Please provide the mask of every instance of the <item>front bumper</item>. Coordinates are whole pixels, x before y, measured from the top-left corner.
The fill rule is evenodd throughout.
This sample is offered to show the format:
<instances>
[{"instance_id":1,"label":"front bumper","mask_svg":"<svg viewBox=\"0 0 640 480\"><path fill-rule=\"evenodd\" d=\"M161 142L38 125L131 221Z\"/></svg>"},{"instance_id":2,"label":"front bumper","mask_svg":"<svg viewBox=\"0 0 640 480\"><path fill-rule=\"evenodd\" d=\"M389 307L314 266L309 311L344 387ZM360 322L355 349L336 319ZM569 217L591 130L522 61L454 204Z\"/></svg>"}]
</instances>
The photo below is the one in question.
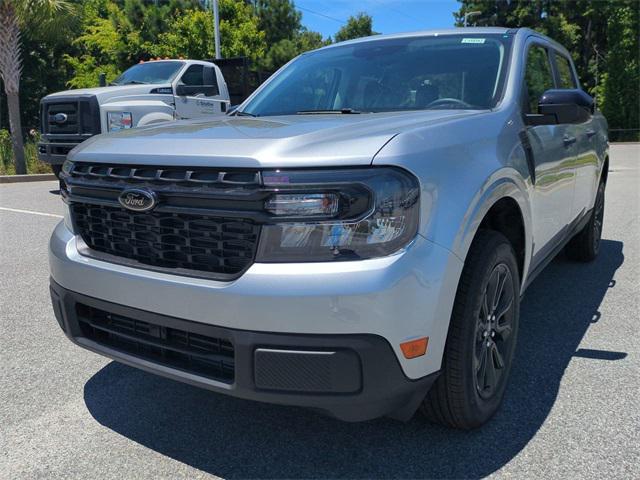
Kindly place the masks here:
<instances>
[{"instance_id":1,"label":"front bumper","mask_svg":"<svg viewBox=\"0 0 640 480\"><path fill-rule=\"evenodd\" d=\"M62 165L66 159L68 152L75 147L79 143L54 143L40 142L37 144L38 154L38 159L42 162L52 165Z\"/></svg>"},{"instance_id":2,"label":"front bumper","mask_svg":"<svg viewBox=\"0 0 640 480\"><path fill-rule=\"evenodd\" d=\"M51 237L49 258L51 276L56 283L73 292L124 306L204 324L234 329L268 333L325 334L370 334L382 337L391 345L405 375L411 379L419 379L440 369L453 303L463 263L449 251L419 236L402 252L393 256L357 261L295 264L267 264L255 263L238 279L227 282L181 276L116 264L84 256L78 250L76 238L61 221ZM404 356L399 345L407 340L429 336L427 355L408 360Z\"/></svg>"},{"instance_id":3,"label":"front bumper","mask_svg":"<svg viewBox=\"0 0 640 480\"><path fill-rule=\"evenodd\" d=\"M81 255L74 235L62 221L51 236L49 257L52 281L59 298L82 298L86 301L104 302L107 313L113 308L132 309L133 319L151 314L153 322L169 318L202 329L219 330L237 343L237 375L232 386L220 386L205 379L93 344L71 328L65 329L74 342L119 360L165 375L239 396L273 402L322 408L341 418L362 419L393 412L402 405L415 406L440 368L452 307L463 263L451 252L419 236L403 251L393 256L357 261L295 264L254 264L238 279L227 282L181 276L112 263ZM256 345L267 345L271 349L333 349L353 351L359 367L341 365L336 371L352 369L361 371L360 384L354 380L345 391L316 395L266 392L251 384L254 374L250 367ZM406 360L399 345L407 340L429 336L427 354ZM74 306L64 300L58 316L73 323ZM290 359L282 362L285 367L298 360Z\"/></svg>"},{"instance_id":4,"label":"front bumper","mask_svg":"<svg viewBox=\"0 0 640 480\"><path fill-rule=\"evenodd\" d=\"M58 138L54 141L49 141L46 134L44 134L41 141L37 144L38 159L43 162L52 165L62 165L66 159L69 152L78 145L92 136L94 134L74 135L70 136L67 138Z\"/></svg>"},{"instance_id":5,"label":"front bumper","mask_svg":"<svg viewBox=\"0 0 640 480\"><path fill-rule=\"evenodd\" d=\"M438 374L411 381L404 375L389 343L376 335L304 335L263 333L216 327L134 309L78 294L62 287L52 280L50 285L53 308L60 326L74 343L92 351L153 373L229 395L258 401L315 408L343 420L360 421L387 415L406 420L412 416ZM228 340L233 352L226 357L228 368L224 379L216 379L190 370L183 354L186 344L182 341L180 348L168 341L177 332L186 339L185 332L201 342L203 338ZM128 319L138 322L135 330L113 327L114 335L95 330L86 323L91 322L89 310L103 312L110 317L116 317L119 326ZM144 325L144 334L135 333L143 329ZM182 360L178 367L176 360Z\"/></svg>"}]
</instances>

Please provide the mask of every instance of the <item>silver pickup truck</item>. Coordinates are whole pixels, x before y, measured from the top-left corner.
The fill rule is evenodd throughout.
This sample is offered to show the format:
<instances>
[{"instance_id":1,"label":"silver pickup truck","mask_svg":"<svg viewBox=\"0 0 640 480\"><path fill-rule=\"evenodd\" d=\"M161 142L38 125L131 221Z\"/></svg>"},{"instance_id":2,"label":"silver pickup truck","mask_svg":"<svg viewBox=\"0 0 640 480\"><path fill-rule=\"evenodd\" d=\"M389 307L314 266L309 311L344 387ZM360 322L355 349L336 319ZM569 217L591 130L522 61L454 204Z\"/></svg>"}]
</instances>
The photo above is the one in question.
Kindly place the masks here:
<instances>
[{"instance_id":1,"label":"silver pickup truck","mask_svg":"<svg viewBox=\"0 0 640 480\"><path fill-rule=\"evenodd\" d=\"M138 368L236 397L319 409L343 420L358 421L385 415L407 420L419 409L435 422L466 429L482 426L499 408L515 354L521 296L535 277L562 248L577 261L594 261L599 249L608 166L607 124L581 87L568 51L552 40L529 29L469 28L372 37L338 44L301 55L282 68L232 113L219 119L201 119L95 136L73 149L63 167L61 195L69 208L50 241L51 293L56 318L66 334L75 344Z\"/></svg>"}]
</instances>

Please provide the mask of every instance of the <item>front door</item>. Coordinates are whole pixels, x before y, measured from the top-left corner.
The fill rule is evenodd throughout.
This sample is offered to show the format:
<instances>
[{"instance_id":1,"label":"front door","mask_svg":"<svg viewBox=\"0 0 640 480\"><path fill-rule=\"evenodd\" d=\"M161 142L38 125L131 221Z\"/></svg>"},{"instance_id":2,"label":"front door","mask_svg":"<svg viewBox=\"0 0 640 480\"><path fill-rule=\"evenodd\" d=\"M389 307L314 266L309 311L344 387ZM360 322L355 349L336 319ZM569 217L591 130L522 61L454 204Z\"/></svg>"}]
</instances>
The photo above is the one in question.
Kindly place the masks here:
<instances>
[{"instance_id":1,"label":"front door","mask_svg":"<svg viewBox=\"0 0 640 480\"><path fill-rule=\"evenodd\" d=\"M572 219L573 201L575 184L576 126L567 124L543 125L527 126L525 132L534 166L535 174L532 196L533 236L534 241L533 250L532 268L538 265L565 237ZM525 78L527 96L524 108L530 113L538 113L538 101L546 90L555 88L555 81L547 47L533 42L528 49L527 56Z\"/></svg>"},{"instance_id":2,"label":"front door","mask_svg":"<svg viewBox=\"0 0 640 480\"><path fill-rule=\"evenodd\" d=\"M178 118L182 119L195 118L212 115L222 115L226 110L226 100L221 96L214 68L203 64L191 64L177 80L174 85L176 114Z\"/></svg>"}]
</instances>

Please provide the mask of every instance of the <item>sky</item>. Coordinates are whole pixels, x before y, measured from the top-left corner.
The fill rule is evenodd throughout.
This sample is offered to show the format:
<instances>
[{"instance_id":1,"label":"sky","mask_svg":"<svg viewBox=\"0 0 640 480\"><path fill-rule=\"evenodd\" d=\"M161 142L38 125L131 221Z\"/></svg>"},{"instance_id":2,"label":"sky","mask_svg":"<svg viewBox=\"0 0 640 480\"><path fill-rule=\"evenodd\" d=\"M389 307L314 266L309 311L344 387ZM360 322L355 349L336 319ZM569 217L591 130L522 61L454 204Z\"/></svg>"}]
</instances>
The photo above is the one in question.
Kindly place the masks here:
<instances>
[{"instance_id":1,"label":"sky","mask_svg":"<svg viewBox=\"0 0 640 480\"><path fill-rule=\"evenodd\" d=\"M460 4L455 0L294 0L295 5L303 15L302 24L311 30L320 32L324 37L333 36L341 26L345 24L349 16L355 15L359 12L365 12L373 17L373 30L380 33L393 33L428 29L453 27L454 21L452 13L460 8Z\"/></svg>"}]
</instances>

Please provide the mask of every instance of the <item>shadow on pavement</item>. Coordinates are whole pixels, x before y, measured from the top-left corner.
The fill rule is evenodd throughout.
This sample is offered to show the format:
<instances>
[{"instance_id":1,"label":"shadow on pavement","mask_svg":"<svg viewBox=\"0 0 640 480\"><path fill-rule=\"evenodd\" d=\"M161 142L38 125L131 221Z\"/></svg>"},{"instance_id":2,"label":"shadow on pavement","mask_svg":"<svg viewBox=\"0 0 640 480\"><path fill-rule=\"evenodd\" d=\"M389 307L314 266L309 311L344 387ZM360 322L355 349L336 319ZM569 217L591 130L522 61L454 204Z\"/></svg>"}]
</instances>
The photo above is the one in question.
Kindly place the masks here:
<instances>
[{"instance_id":1,"label":"shadow on pavement","mask_svg":"<svg viewBox=\"0 0 640 480\"><path fill-rule=\"evenodd\" d=\"M303 409L268 405L230 398L159 377L113 362L94 375L85 385L84 398L89 411L100 424L153 450L199 469L225 478L340 477L460 478L481 477L492 473L510 461L534 436L545 420L554 403L564 371L574 355L591 359L595 362L623 359L626 353L576 349L589 326L599 319L599 306L608 289L614 287L613 275L624 260L622 242L603 240L599 258L592 264L571 263L562 256L553 261L529 289L523 302L517 357L503 406L493 420L483 428L470 432L459 432L428 424L418 416L407 424L385 419L356 424L343 423Z\"/></svg>"}]
</instances>

